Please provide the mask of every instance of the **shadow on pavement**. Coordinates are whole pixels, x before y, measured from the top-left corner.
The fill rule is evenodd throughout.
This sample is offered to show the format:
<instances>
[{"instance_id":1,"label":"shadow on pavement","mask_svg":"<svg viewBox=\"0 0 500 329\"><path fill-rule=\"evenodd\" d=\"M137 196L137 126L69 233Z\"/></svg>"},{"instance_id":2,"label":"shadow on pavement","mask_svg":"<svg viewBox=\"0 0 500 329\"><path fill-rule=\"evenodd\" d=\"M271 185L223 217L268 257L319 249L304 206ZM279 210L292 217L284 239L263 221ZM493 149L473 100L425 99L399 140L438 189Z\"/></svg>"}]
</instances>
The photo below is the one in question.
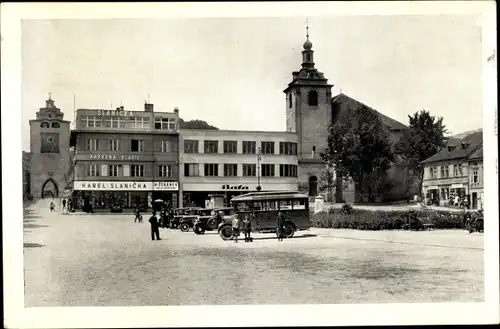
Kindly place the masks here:
<instances>
[{"instance_id":1,"label":"shadow on pavement","mask_svg":"<svg viewBox=\"0 0 500 329\"><path fill-rule=\"evenodd\" d=\"M24 223L23 227L26 228L37 228L44 227L48 227L51 225L35 224L28 224Z\"/></svg>"},{"instance_id":2,"label":"shadow on pavement","mask_svg":"<svg viewBox=\"0 0 500 329\"><path fill-rule=\"evenodd\" d=\"M284 238L284 240L296 239L305 238L317 237L317 234L303 234L305 235L295 236L291 238ZM269 236L267 237L252 237L254 241L255 240L275 240L278 238L275 236ZM244 237L242 237L238 239L240 239L244 240Z\"/></svg>"},{"instance_id":3,"label":"shadow on pavement","mask_svg":"<svg viewBox=\"0 0 500 329\"><path fill-rule=\"evenodd\" d=\"M45 245L37 243L23 243L23 247L26 248L37 248L44 247Z\"/></svg>"}]
</instances>

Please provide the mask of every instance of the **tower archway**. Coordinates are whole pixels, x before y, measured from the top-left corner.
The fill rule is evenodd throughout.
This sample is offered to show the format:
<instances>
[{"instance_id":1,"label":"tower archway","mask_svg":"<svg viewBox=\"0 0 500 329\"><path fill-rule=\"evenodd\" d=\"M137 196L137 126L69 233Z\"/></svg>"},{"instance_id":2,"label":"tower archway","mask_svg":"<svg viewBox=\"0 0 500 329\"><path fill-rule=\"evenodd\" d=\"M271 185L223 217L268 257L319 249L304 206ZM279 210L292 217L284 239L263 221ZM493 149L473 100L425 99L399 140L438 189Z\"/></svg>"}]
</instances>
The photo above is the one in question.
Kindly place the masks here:
<instances>
[{"instance_id":1,"label":"tower archway","mask_svg":"<svg viewBox=\"0 0 500 329\"><path fill-rule=\"evenodd\" d=\"M41 196L42 198L46 198L57 197L59 193L58 186L56 182L51 178L49 178L43 183L41 191Z\"/></svg>"},{"instance_id":2,"label":"tower archway","mask_svg":"<svg viewBox=\"0 0 500 329\"><path fill-rule=\"evenodd\" d=\"M318 180L317 176L310 176L309 179L309 196L313 196L314 197L318 195Z\"/></svg>"}]
</instances>

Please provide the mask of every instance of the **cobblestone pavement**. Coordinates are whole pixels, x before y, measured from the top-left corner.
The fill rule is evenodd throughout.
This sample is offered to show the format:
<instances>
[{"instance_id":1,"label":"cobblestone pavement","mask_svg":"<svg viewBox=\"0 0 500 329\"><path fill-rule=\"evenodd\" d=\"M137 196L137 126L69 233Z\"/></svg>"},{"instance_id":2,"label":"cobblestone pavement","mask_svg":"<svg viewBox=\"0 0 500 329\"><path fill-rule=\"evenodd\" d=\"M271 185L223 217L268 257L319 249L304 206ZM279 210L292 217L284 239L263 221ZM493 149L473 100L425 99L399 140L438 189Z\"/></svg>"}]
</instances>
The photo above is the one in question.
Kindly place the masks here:
<instances>
[{"instance_id":1,"label":"cobblestone pavement","mask_svg":"<svg viewBox=\"0 0 500 329\"><path fill-rule=\"evenodd\" d=\"M315 229L297 234L297 238L279 242L270 234L256 235L253 243L237 243L222 241L217 234L209 232L201 236L176 230L161 230L162 241L151 241L147 220L141 224L133 222L133 216L115 215L63 215L47 210L43 201L26 208L24 222L25 306L107 306L268 304L338 303L480 301L484 300L483 267L483 236L462 231L427 231L423 232L385 231L374 232L347 230Z\"/></svg>"}]
</instances>

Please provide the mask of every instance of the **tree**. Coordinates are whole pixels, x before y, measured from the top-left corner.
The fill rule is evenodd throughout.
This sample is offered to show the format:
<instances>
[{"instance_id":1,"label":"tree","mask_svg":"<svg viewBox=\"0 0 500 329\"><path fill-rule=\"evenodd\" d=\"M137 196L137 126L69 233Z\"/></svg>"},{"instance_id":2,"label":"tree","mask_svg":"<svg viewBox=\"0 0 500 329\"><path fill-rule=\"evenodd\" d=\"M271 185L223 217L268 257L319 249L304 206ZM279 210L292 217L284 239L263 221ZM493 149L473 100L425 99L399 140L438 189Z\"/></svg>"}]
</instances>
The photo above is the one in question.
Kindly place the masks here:
<instances>
[{"instance_id":1,"label":"tree","mask_svg":"<svg viewBox=\"0 0 500 329\"><path fill-rule=\"evenodd\" d=\"M342 116L329 128L328 147L321 156L328 163L334 166L337 174L336 191L341 192L343 180L350 177L354 180L361 195L366 191L369 199L384 193L387 185L387 171L394 159L388 132L375 111L361 104L351 112L351 116Z\"/></svg>"},{"instance_id":2,"label":"tree","mask_svg":"<svg viewBox=\"0 0 500 329\"><path fill-rule=\"evenodd\" d=\"M409 114L409 128L404 132L402 137L395 147L395 151L401 158L405 166L408 183L413 184L417 183L419 195L421 195L424 168L422 161L441 151L445 145L446 140L445 137L447 130L442 117L435 117L430 115L430 112L424 109L419 112L414 113L411 117Z\"/></svg>"},{"instance_id":3,"label":"tree","mask_svg":"<svg viewBox=\"0 0 500 329\"><path fill-rule=\"evenodd\" d=\"M328 194L328 196L327 200L332 201L333 199L333 193L335 186L335 176L332 171L332 170L329 165L328 167L323 170L320 175L320 190L324 191L326 190Z\"/></svg>"},{"instance_id":4,"label":"tree","mask_svg":"<svg viewBox=\"0 0 500 329\"><path fill-rule=\"evenodd\" d=\"M196 119L194 120L185 121L181 118L179 118L179 125L180 129L193 129L214 130L219 130L218 128L209 124L205 121Z\"/></svg>"}]
</instances>

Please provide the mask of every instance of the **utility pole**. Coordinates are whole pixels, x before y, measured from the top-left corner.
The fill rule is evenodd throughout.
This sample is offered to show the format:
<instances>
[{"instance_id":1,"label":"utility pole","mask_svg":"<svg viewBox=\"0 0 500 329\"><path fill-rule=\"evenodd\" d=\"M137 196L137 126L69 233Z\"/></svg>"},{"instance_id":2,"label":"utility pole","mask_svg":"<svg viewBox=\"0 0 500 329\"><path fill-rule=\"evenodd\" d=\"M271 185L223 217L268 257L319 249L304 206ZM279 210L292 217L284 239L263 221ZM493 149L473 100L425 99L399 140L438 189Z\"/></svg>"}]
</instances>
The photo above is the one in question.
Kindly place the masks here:
<instances>
[{"instance_id":1,"label":"utility pole","mask_svg":"<svg viewBox=\"0 0 500 329\"><path fill-rule=\"evenodd\" d=\"M260 170L261 152L261 148L259 147L257 151L257 180L258 182L257 191L260 192L262 188L261 189L260 180Z\"/></svg>"}]
</instances>

